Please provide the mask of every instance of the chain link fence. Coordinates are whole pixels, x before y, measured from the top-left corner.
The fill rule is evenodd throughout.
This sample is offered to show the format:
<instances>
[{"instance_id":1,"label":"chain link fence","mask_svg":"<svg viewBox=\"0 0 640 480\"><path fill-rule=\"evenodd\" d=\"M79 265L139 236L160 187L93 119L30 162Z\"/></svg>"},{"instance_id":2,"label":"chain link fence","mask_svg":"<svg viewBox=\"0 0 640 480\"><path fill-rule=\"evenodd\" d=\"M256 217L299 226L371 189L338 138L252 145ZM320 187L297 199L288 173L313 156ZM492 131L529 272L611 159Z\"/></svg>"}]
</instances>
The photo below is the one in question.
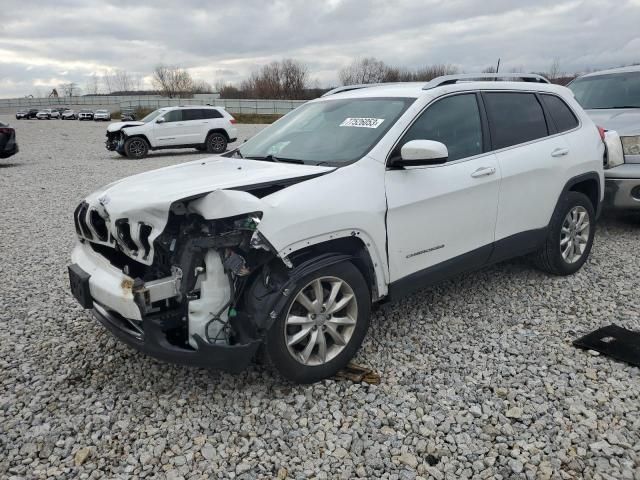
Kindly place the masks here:
<instances>
[{"instance_id":1,"label":"chain link fence","mask_svg":"<svg viewBox=\"0 0 640 480\"><path fill-rule=\"evenodd\" d=\"M0 99L0 112L7 114L19 109L60 107L61 106L72 108L104 108L112 110L134 109L140 107L154 109L168 106L189 105L210 105L224 107L227 111L235 113L258 114L285 114L303 104L305 100L266 100L244 99L220 99L217 94L198 94L191 98L170 98L153 95L131 96L104 95L72 97L28 98Z\"/></svg>"}]
</instances>

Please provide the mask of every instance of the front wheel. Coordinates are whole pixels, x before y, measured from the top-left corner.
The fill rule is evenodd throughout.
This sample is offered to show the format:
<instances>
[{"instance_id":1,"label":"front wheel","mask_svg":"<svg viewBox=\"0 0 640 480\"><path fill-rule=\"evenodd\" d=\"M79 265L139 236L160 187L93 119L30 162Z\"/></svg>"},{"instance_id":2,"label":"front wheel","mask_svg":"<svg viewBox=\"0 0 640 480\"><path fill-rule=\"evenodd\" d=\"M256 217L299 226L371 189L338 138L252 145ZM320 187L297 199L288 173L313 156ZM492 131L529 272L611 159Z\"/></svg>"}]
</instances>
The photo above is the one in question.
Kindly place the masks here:
<instances>
[{"instance_id":1,"label":"front wheel","mask_svg":"<svg viewBox=\"0 0 640 480\"><path fill-rule=\"evenodd\" d=\"M224 134L220 133L211 133L207 138L205 144L207 152L212 153L219 154L225 152L227 145L227 139Z\"/></svg>"},{"instance_id":2,"label":"front wheel","mask_svg":"<svg viewBox=\"0 0 640 480\"><path fill-rule=\"evenodd\" d=\"M303 277L291 291L291 299L285 306L268 332L266 338L265 349L268 360L283 377L298 383L311 383L333 376L348 363L358 350L368 330L371 304L368 285L359 270L351 263L345 262L320 269Z\"/></svg>"},{"instance_id":3,"label":"front wheel","mask_svg":"<svg viewBox=\"0 0 640 480\"><path fill-rule=\"evenodd\" d=\"M545 244L535 255L534 259L539 268L549 273L563 276L572 274L578 271L586 261L591 250L595 233L595 210L589 198L581 192L569 191L552 218L547 238Z\"/></svg>"},{"instance_id":4,"label":"front wheel","mask_svg":"<svg viewBox=\"0 0 640 480\"><path fill-rule=\"evenodd\" d=\"M126 140L124 146L124 150L127 157L139 159L143 158L147 155L148 151L148 144L143 138L139 137L134 137Z\"/></svg>"}]
</instances>

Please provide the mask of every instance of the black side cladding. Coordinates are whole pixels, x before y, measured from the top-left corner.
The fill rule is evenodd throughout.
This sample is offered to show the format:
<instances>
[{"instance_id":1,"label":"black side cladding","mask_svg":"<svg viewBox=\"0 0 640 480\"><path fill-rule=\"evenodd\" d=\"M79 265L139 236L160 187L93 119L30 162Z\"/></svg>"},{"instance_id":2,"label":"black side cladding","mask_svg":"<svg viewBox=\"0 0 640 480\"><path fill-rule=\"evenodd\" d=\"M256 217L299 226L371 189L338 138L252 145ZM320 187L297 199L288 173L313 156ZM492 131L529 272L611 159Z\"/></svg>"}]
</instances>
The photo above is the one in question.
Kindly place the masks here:
<instances>
[{"instance_id":1,"label":"black side cladding","mask_svg":"<svg viewBox=\"0 0 640 480\"><path fill-rule=\"evenodd\" d=\"M632 331L614 324L601 328L574 341L573 345L579 348L594 350L612 358L635 366L640 367L640 332Z\"/></svg>"}]
</instances>

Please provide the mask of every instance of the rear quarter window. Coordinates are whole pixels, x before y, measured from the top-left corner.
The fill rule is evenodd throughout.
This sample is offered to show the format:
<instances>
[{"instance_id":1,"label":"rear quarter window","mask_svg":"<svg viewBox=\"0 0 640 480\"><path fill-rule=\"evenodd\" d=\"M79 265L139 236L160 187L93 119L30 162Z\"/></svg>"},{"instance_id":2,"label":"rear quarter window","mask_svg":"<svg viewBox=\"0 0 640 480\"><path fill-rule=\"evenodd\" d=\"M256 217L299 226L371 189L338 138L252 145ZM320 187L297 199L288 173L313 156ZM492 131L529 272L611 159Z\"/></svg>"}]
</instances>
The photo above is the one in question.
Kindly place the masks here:
<instances>
[{"instance_id":1,"label":"rear quarter window","mask_svg":"<svg viewBox=\"0 0 640 480\"><path fill-rule=\"evenodd\" d=\"M557 129L558 133L564 132L572 129L578 126L579 123L576 117L568 105L560 98L554 95L542 94L541 98Z\"/></svg>"},{"instance_id":2,"label":"rear quarter window","mask_svg":"<svg viewBox=\"0 0 640 480\"><path fill-rule=\"evenodd\" d=\"M218 118L222 118L223 116L218 110L214 109L204 109L203 112L203 118L210 119Z\"/></svg>"},{"instance_id":3,"label":"rear quarter window","mask_svg":"<svg viewBox=\"0 0 640 480\"><path fill-rule=\"evenodd\" d=\"M493 149L496 150L524 143L548 136L548 129L542 107L533 93L506 92L485 92L483 96L489 119Z\"/></svg>"}]
</instances>

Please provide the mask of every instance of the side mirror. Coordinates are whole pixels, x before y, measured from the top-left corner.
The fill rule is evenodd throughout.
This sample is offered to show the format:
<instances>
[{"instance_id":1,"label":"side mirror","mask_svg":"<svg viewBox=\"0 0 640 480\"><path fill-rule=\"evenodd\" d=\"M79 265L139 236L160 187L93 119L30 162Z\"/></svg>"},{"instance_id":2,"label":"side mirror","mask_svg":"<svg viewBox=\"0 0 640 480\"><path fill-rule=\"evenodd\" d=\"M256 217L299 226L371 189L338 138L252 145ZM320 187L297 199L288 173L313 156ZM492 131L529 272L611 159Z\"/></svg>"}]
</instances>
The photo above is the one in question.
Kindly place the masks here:
<instances>
[{"instance_id":1,"label":"side mirror","mask_svg":"<svg viewBox=\"0 0 640 480\"><path fill-rule=\"evenodd\" d=\"M156 121L156 123L160 124L161 123L165 123L165 118L161 116L162 117L159 117Z\"/></svg>"},{"instance_id":2,"label":"side mirror","mask_svg":"<svg viewBox=\"0 0 640 480\"><path fill-rule=\"evenodd\" d=\"M448 158L448 149L443 143L430 140L411 140L401 147L400 158L393 160L393 166L402 167L429 165L435 165L445 163Z\"/></svg>"}]
</instances>

